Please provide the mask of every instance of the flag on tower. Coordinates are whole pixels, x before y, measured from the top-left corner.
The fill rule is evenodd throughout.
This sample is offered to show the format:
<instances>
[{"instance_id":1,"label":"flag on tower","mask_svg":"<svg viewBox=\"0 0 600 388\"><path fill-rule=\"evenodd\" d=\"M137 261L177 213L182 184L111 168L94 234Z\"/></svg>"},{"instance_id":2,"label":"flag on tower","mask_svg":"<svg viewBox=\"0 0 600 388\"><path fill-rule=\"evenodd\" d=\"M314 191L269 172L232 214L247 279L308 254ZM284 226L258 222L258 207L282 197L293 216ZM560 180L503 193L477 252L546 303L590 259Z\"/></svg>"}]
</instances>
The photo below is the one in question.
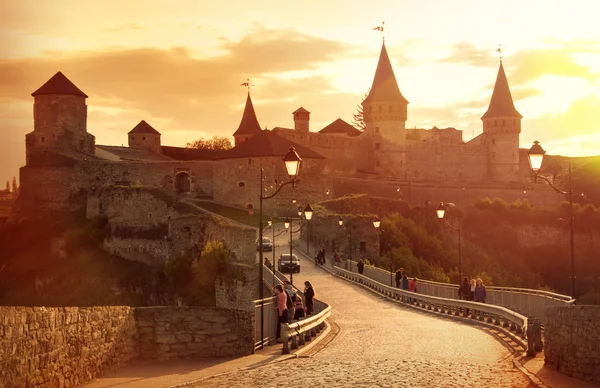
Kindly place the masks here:
<instances>
[{"instance_id":1,"label":"flag on tower","mask_svg":"<svg viewBox=\"0 0 600 388\"><path fill-rule=\"evenodd\" d=\"M384 27L382 26L376 26L378 27L373 28L373 30L382 31L384 31Z\"/></svg>"},{"instance_id":2,"label":"flag on tower","mask_svg":"<svg viewBox=\"0 0 600 388\"><path fill-rule=\"evenodd\" d=\"M501 53L501 48L499 47L496 51L496 52Z\"/></svg>"},{"instance_id":3,"label":"flag on tower","mask_svg":"<svg viewBox=\"0 0 600 388\"><path fill-rule=\"evenodd\" d=\"M247 82L243 83L239 86L244 86L248 87L249 85L249 83Z\"/></svg>"}]
</instances>

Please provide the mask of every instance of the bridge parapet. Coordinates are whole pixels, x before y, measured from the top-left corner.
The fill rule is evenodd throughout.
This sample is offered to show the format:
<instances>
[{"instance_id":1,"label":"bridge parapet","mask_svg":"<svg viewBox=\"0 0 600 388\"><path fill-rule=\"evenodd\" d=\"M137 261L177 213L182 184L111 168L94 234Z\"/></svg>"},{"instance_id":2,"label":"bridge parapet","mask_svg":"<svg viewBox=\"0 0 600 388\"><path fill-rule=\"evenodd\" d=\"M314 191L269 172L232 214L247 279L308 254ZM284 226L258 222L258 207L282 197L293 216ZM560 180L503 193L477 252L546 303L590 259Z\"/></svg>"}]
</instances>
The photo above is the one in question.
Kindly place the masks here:
<instances>
[{"instance_id":1,"label":"bridge parapet","mask_svg":"<svg viewBox=\"0 0 600 388\"><path fill-rule=\"evenodd\" d=\"M487 294L486 303L505 307L529 317L539 318L543 325L546 320L546 308L552 306L567 306L572 305L576 302L572 297L546 291L522 288L486 286L486 292ZM458 285L446 283L442 283L418 279L418 292L422 294L450 299L458 299ZM380 283L385 284L390 284L393 288L394 275L388 271L369 265L365 265L363 275ZM348 260L346 262L346 269L356 274L357 268L357 262Z\"/></svg>"},{"instance_id":2,"label":"bridge parapet","mask_svg":"<svg viewBox=\"0 0 600 388\"><path fill-rule=\"evenodd\" d=\"M528 317L504 307L495 305L427 295L391 287L368 277L338 267L334 267L335 274L346 279L363 285L375 291L401 303L428 310L437 313L458 317L468 318L491 325L501 330L528 351L527 335Z\"/></svg>"}]
</instances>

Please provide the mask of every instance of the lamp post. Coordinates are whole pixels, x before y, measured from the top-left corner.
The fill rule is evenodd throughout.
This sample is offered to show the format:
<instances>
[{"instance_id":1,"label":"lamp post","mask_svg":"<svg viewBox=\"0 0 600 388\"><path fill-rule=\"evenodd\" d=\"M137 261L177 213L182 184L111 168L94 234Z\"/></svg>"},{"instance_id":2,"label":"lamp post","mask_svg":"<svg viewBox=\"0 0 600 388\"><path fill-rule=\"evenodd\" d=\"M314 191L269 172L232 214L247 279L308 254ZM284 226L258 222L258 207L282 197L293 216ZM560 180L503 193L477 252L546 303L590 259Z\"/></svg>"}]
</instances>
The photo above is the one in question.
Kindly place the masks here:
<instances>
[{"instance_id":1,"label":"lamp post","mask_svg":"<svg viewBox=\"0 0 600 388\"><path fill-rule=\"evenodd\" d=\"M349 258L349 269L351 273L352 271L352 249L351 242L350 238L348 238L348 242ZM348 233L347 229L343 226L344 221L342 217L339 217L338 221L338 225L342 228Z\"/></svg>"},{"instance_id":2,"label":"lamp post","mask_svg":"<svg viewBox=\"0 0 600 388\"><path fill-rule=\"evenodd\" d=\"M459 280L459 284L461 284L462 278L462 253L461 234L462 230L460 220L457 228L444 219L446 208L443 202L440 202L439 206L436 209L437 217L443 222L447 225L453 230L458 232L458 256Z\"/></svg>"},{"instance_id":3,"label":"lamp post","mask_svg":"<svg viewBox=\"0 0 600 388\"><path fill-rule=\"evenodd\" d=\"M272 242L272 273L273 277L272 282L273 288L275 285L275 229L272 218L270 217L268 221L268 225L272 228L272 233L273 237Z\"/></svg>"},{"instance_id":4,"label":"lamp post","mask_svg":"<svg viewBox=\"0 0 600 388\"><path fill-rule=\"evenodd\" d=\"M313 211L312 207L308 203L304 210L304 215L307 222L307 232L306 230L307 240L306 252L308 256L309 258L310 256L309 248L310 230L310 222L308 222L312 219Z\"/></svg>"},{"instance_id":5,"label":"lamp post","mask_svg":"<svg viewBox=\"0 0 600 388\"><path fill-rule=\"evenodd\" d=\"M294 187L297 176L300 168L300 164L302 160L293 147L291 147L283 158L284 163L290 180L281 184L273 194L267 196L263 196L263 180L264 170L261 166L260 173L259 214L259 281L259 298L261 301L261 349L264 348L264 293L264 273L263 268L264 264L262 244L263 234L263 201L272 198L278 194L283 187L290 184Z\"/></svg>"},{"instance_id":6,"label":"lamp post","mask_svg":"<svg viewBox=\"0 0 600 388\"><path fill-rule=\"evenodd\" d=\"M290 231L290 279L290 283L293 287L293 271L292 267L293 261L292 262L293 247L292 243L293 239L292 224L291 218L286 218L284 222L284 227Z\"/></svg>"},{"instance_id":7,"label":"lamp post","mask_svg":"<svg viewBox=\"0 0 600 388\"><path fill-rule=\"evenodd\" d=\"M575 264L574 231L573 199L572 180L572 165L569 159L568 174L568 190L566 191L561 190L556 187L551 180L544 176L538 175L546 152L539 143L539 141L534 141L533 146L528 151L528 156L531 168L533 173L534 181L540 178L546 181L555 191L564 195L568 195L569 201L569 213L570 235L570 248L571 270L571 297L576 300L576 287Z\"/></svg>"},{"instance_id":8,"label":"lamp post","mask_svg":"<svg viewBox=\"0 0 600 388\"><path fill-rule=\"evenodd\" d=\"M382 231L380 228L381 222L380 220L377 216L373 222L373 226L377 229L379 237L381 238L381 235ZM390 275L390 287L393 287L393 281L392 262L392 258L390 253L389 257ZM380 243L380 247L381 249L381 245Z\"/></svg>"}]
</instances>

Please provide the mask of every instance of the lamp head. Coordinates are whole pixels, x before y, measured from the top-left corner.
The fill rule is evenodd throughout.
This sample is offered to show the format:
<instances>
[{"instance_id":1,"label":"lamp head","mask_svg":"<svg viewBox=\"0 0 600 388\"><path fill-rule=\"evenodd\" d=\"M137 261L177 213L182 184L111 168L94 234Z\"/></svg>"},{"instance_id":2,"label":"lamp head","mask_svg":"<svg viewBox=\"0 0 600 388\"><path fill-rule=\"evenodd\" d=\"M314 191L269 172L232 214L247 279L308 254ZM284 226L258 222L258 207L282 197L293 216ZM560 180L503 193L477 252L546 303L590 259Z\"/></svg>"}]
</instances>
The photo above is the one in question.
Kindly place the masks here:
<instances>
[{"instance_id":1,"label":"lamp head","mask_svg":"<svg viewBox=\"0 0 600 388\"><path fill-rule=\"evenodd\" d=\"M273 222L272 218L269 218L268 221L268 226L272 226Z\"/></svg>"},{"instance_id":2,"label":"lamp head","mask_svg":"<svg viewBox=\"0 0 600 388\"><path fill-rule=\"evenodd\" d=\"M312 218L313 214L313 210L309 203L307 205L304 210L304 214L307 221L310 221Z\"/></svg>"},{"instance_id":3,"label":"lamp head","mask_svg":"<svg viewBox=\"0 0 600 388\"><path fill-rule=\"evenodd\" d=\"M300 164L302 159L300 157L296 152L294 147L291 147L283 158L287 172L289 176L292 180L296 179L299 172Z\"/></svg>"},{"instance_id":4,"label":"lamp head","mask_svg":"<svg viewBox=\"0 0 600 388\"><path fill-rule=\"evenodd\" d=\"M373 226L378 229L380 226L381 222L379 218L377 216L373 222Z\"/></svg>"},{"instance_id":5,"label":"lamp head","mask_svg":"<svg viewBox=\"0 0 600 388\"><path fill-rule=\"evenodd\" d=\"M444 202L440 202L440 203L436 210L437 216L439 219L443 219L445 214L446 209L444 204L442 203Z\"/></svg>"},{"instance_id":6,"label":"lamp head","mask_svg":"<svg viewBox=\"0 0 600 388\"><path fill-rule=\"evenodd\" d=\"M538 141L534 141L533 146L527 151L531 169L536 174L538 173L541 167L543 160L544 156L546 152L541 146Z\"/></svg>"},{"instance_id":7,"label":"lamp head","mask_svg":"<svg viewBox=\"0 0 600 388\"><path fill-rule=\"evenodd\" d=\"M338 220L338 222L339 226L343 226L343 222L344 222L342 218L340 217Z\"/></svg>"},{"instance_id":8,"label":"lamp head","mask_svg":"<svg viewBox=\"0 0 600 388\"><path fill-rule=\"evenodd\" d=\"M284 225L285 229L288 229L290 226L290 219L288 218L287 217L284 221Z\"/></svg>"}]
</instances>

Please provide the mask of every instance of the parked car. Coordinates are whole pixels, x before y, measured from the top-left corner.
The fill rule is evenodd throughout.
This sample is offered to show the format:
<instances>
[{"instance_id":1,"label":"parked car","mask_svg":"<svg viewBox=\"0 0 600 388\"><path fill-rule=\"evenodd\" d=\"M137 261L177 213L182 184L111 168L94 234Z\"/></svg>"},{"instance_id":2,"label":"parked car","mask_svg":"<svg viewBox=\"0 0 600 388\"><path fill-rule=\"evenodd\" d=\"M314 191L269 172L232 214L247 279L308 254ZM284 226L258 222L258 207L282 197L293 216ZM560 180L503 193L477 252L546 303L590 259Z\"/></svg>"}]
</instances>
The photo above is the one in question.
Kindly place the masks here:
<instances>
[{"instance_id":1,"label":"parked car","mask_svg":"<svg viewBox=\"0 0 600 388\"><path fill-rule=\"evenodd\" d=\"M296 255L292 253L292 257L290 261L290 253L286 254L282 254L279 256L278 267L278 272L295 272L300 273L300 261Z\"/></svg>"},{"instance_id":2,"label":"parked car","mask_svg":"<svg viewBox=\"0 0 600 388\"><path fill-rule=\"evenodd\" d=\"M263 237L262 244L262 250L265 251L272 251L273 249L273 244L271 239L267 237ZM259 245L257 241L257 250L260 250L260 243Z\"/></svg>"}]
</instances>

